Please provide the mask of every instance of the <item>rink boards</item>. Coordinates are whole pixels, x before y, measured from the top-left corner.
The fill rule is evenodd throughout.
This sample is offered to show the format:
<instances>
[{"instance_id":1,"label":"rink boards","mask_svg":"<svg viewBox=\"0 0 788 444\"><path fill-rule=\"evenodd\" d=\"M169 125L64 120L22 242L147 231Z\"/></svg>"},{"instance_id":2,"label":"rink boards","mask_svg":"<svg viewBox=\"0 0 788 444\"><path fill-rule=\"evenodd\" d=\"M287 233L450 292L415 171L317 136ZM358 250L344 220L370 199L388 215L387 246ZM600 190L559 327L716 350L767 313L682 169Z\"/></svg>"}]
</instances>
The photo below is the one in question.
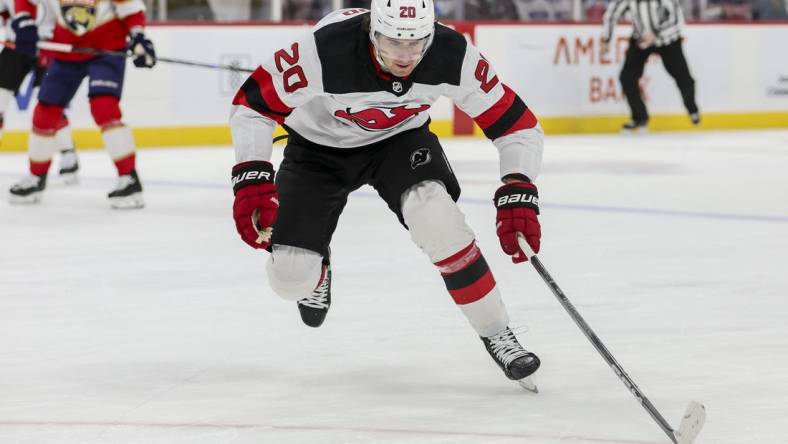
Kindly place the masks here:
<instances>
[{"instance_id":1,"label":"rink boards","mask_svg":"<svg viewBox=\"0 0 788 444\"><path fill-rule=\"evenodd\" d=\"M612 52L606 56L599 52L599 25L511 24L457 24L457 28L473 40L492 63L501 79L519 93L539 117L548 133L615 132L627 117L628 109L617 80L630 31L627 26L619 26ZM788 53L788 24L703 24L688 26L684 47L691 71L696 80L698 102L703 114L702 129L737 128L788 128L788 59L779 55ZM123 101L124 119L133 127L139 146L210 145L231 143L227 122L230 101L246 75L229 71L160 63L153 71L128 68ZM160 56L252 68L308 28L304 25L168 26L152 26L149 32ZM672 130L691 129L673 80L668 76L657 57L653 57L647 65L642 83L643 93L652 116L651 130ZM0 150L23 150L35 100L26 81L16 104L6 115L6 129ZM99 147L102 143L90 116L84 83L69 111L78 147ZM433 131L443 136L475 132L466 117L456 112L449 100L441 99L432 109Z\"/></svg>"}]
</instances>

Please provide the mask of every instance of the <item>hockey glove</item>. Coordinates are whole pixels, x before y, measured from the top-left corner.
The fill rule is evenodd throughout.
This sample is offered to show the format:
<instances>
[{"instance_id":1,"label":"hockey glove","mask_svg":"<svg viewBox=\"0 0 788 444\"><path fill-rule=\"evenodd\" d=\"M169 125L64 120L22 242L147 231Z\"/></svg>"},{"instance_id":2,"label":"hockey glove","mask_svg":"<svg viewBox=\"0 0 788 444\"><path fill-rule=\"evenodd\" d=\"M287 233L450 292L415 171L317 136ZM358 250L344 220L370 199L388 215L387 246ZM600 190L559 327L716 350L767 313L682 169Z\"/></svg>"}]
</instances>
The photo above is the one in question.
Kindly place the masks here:
<instances>
[{"instance_id":1,"label":"hockey glove","mask_svg":"<svg viewBox=\"0 0 788 444\"><path fill-rule=\"evenodd\" d=\"M520 263L528 260L526 254L519 248L516 234L521 233L535 253L539 252L541 232L540 225L537 217L539 213L537 188L534 184L524 181L517 181L502 185L495 193L494 203L497 209L496 230L502 249L506 254L512 256L513 263Z\"/></svg>"},{"instance_id":2,"label":"hockey glove","mask_svg":"<svg viewBox=\"0 0 788 444\"><path fill-rule=\"evenodd\" d=\"M238 164L232 169L233 190L235 195L233 214L237 230L244 242L256 249L267 249L270 245L273 228L279 206L278 197L273 181L274 177L274 171L271 163L264 161L251 161Z\"/></svg>"},{"instance_id":3,"label":"hockey glove","mask_svg":"<svg viewBox=\"0 0 788 444\"><path fill-rule=\"evenodd\" d=\"M11 26L15 34L15 48L17 52L31 58L35 58L37 54L37 44L39 40L38 29L35 19L26 13L20 15L13 19Z\"/></svg>"},{"instance_id":4,"label":"hockey glove","mask_svg":"<svg viewBox=\"0 0 788 444\"><path fill-rule=\"evenodd\" d=\"M156 53L152 41L148 39L142 31L132 31L127 50L134 56L133 63L136 67L143 68L152 68L156 63Z\"/></svg>"}]
</instances>

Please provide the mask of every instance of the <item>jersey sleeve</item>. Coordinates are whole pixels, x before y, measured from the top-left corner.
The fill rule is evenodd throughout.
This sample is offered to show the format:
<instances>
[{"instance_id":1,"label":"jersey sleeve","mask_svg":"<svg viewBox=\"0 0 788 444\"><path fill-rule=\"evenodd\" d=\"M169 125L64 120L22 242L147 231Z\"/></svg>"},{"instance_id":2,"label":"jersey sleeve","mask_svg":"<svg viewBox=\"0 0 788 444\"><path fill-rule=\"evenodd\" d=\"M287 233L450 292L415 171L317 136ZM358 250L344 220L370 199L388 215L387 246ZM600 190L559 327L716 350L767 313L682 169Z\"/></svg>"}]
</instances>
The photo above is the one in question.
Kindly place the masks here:
<instances>
[{"instance_id":1,"label":"jersey sleeve","mask_svg":"<svg viewBox=\"0 0 788 444\"><path fill-rule=\"evenodd\" d=\"M524 175L533 180L538 176L541 166L543 147L543 132L536 117L519 96L508 86L501 81L490 64L473 45L468 44L462 65L461 77L459 86L449 88L448 95L458 107L470 116L483 131L486 137L491 140L499 151L500 169L501 177L513 174Z\"/></svg>"},{"instance_id":2,"label":"jersey sleeve","mask_svg":"<svg viewBox=\"0 0 788 444\"><path fill-rule=\"evenodd\" d=\"M245 81L233 99L230 121L237 162L253 160L270 160L272 148L272 135L276 124L282 124L294 109L321 94L323 90L322 71L313 34L311 32L302 38L283 48L276 51L273 56L260 65Z\"/></svg>"},{"instance_id":3,"label":"jersey sleeve","mask_svg":"<svg viewBox=\"0 0 788 444\"><path fill-rule=\"evenodd\" d=\"M38 1L24 0L15 0L14 3L15 15L19 15L24 13L28 14L32 17L36 18L36 13Z\"/></svg>"},{"instance_id":4,"label":"jersey sleeve","mask_svg":"<svg viewBox=\"0 0 788 444\"><path fill-rule=\"evenodd\" d=\"M140 30L144 28L146 20L145 12L146 10L146 6L142 0L113 0L117 17L121 20L130 33L133 30Z\"/></svg>"},{"instance_id":5,"label":"jersey sleeve","mask_svg":"<svg viewBox=\"0 0 788 444\"><path fill-rule=\"evenodd\" d=\"M616 24L618 21L628 8L628 0L614 0L608 4L602 19L603 20L602 39L605 41L610 41Z\"/></svg>"}]
</instances>

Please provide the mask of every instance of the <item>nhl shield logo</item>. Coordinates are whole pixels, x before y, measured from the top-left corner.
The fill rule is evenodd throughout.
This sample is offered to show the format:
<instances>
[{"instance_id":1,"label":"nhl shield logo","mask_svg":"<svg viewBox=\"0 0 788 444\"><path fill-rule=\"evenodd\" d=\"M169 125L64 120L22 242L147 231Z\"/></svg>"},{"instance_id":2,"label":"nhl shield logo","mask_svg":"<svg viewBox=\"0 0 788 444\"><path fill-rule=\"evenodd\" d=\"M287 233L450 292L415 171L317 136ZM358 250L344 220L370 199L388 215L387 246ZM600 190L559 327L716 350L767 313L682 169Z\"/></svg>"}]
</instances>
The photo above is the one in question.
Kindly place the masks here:
<instances>
[{"instance_id":1,"label":"nhl shield logo","mask_svg":"<svg viewBox=\"0 0 788 444\"><path fill-rule=\"evenodd\" d=\"M411 168L415 170L417 167L428 164L432 160L432 156L429 148L419 148L411 153L410 158Z\"/></svg>"},{"instance_id":2,"label":"nhl shield logo","mask_svg":"<svg viewBox=\"0 0 788 444\"><path fill-rule=\"evenodd\" d=\"M403 91L403 87L402 83L398 81L394 81L392 84L392 89L395 93L399 93Z\"/></svg>"},{"instance_id":3,"label":"nhl shield logo","mask_svg":"<svg viewBox=\"0 0 788 444\"><path fill-rule=\"evenodd\" d=\"M78 36L82 36L92 30L96 24L96 12L97 0L59 0L60 6L61 14L67 28L74 34Z\"/></svg>"}]
</instances>

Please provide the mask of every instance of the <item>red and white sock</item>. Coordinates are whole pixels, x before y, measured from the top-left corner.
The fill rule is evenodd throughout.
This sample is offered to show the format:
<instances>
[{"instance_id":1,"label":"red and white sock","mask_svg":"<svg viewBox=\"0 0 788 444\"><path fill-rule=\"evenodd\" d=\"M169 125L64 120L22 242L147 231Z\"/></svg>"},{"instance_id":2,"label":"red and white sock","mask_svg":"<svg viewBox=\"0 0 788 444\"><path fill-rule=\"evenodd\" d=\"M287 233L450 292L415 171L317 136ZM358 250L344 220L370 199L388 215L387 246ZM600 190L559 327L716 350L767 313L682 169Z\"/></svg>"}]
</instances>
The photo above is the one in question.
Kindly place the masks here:
<instances>
[{"instance_id":1,"label":"red and white sock","mask_svg":"<svg viewBox=\"0 0 788 444\"><path fill-rule=\"evenodd\" d=\"M494 278L478 246L473 242L460 251L453 255L436 263L451 296L479 335L483 337L493 336L509 324L509 317Z\"/></svg>"}]
</instances>

